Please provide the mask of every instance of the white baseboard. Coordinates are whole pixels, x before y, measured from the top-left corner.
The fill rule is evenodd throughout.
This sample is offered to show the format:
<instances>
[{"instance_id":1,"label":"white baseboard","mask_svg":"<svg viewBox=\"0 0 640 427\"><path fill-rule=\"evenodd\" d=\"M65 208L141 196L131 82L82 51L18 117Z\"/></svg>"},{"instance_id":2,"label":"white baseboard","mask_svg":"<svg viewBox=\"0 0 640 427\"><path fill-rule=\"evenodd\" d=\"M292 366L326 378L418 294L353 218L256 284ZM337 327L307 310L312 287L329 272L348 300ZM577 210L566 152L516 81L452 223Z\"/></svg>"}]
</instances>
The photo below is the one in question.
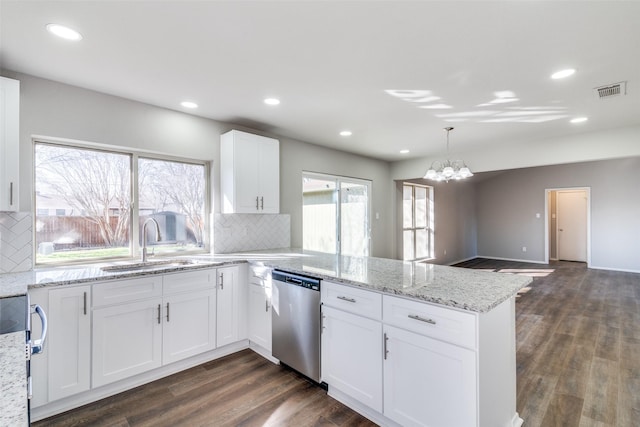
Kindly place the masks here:
<instances>
[{"instance_id":1,"label":"white baseboard","mask_svg":"<svg viewBox=\"0 0 640 427\"><path fill-rule=\"evenodd\" d=\"M338 390L333 387L329 386L327 394L331 397L375 423L383 427L403 427L385 416L384 415L376 411Z\"/></svg>"},{"instance_id":2,"label":"white baseboard","mask_svg":"<svg viewBox=\"0 0 640 427\"><path fill-rule=\"evenodd\" d=\"M275 364L280 364L280 362L277 358L273 357L270 350L268 350L261 346L251 341L249 343L249 348L256 353Z\"/></svg>"},{"instance_id":3,"label":"white baseboard","mask_svg":"<svg viewBox=\"0 0 640 427\"><path fill-rule=\"evenodd\" d=\"M640 273L640 270L630 269L622 269L609 267L597 266L590 265L589 267L590 269L605 270L622 272L635 273Z\"/></svg>"},{"instance_id":4,"label":"white baseboard","mask_svg":"<svg viewBox=\"0 0 640 427\"><path fill-rule=\"evenodd\" d=\"M547 265L548 263L544 261L533 260L521 259L506 258L498 257L486 256L482 255L478 255L478 256L474 258L481 258L497 260L520 262L538 264L542 264Z\"/></svg>"},{"instance_id":5,"label":"white baseboard","mask_svg":"<svg viewBox=\"0 0 640 427\"><path fill-rule=\"evenodd\" d=\"M520 427L523 425L524 421L519 415L518 412L516 412L512 420L512 427Z\"/></svg>"}]
</instances>

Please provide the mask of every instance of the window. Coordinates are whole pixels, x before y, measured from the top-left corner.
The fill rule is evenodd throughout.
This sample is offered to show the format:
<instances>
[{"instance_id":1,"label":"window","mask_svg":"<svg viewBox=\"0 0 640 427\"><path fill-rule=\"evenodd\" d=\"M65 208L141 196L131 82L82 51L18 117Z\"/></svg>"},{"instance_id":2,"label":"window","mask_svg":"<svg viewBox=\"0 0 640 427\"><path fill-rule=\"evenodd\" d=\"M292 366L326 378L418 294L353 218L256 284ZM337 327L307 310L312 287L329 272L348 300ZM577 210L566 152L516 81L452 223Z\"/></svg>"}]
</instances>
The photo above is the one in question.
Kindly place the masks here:
<instances>
[{"instance_id":1,"label":"window","mask_svg":"<svg viewBox=\"0 0 640 427\"><path fill-rule=\"evenodd\" d=\"M415 184L403 183L403 260L414 260L432 258L434 254L433 223L433 197L432 188Z\"/></svg>"},{"instance_id":2,"label":"window","mask_svg":"<svg viewBox=\"0 0 640 427\"><path fill-rule=\"evenodd\" d=\"M370 181L304 172L303 177L303 249L327 253L361 256L369 256L370 232L370 203L371 185Z\"/></svg>"},{"instance_id":3,"label":"window","mask_svg":"<svg viewBox=\"0 0 640 427\"><path fill-rule=\"evenodd\" d=\"M155 242L155 233L148 233L147 244L151 253L175 254L191 251L203 251L207 250L206 225L207 164L140 156L133 152L115 152L86 147L36 142L34 148L35 218L36 264L79 262L113 258L133 258L139 254L142 241L141 231L143 222L149 218L155 219L160 225L160 242ZM55 212L55 216L46 213Z\"/></svg>"}]
</instances>

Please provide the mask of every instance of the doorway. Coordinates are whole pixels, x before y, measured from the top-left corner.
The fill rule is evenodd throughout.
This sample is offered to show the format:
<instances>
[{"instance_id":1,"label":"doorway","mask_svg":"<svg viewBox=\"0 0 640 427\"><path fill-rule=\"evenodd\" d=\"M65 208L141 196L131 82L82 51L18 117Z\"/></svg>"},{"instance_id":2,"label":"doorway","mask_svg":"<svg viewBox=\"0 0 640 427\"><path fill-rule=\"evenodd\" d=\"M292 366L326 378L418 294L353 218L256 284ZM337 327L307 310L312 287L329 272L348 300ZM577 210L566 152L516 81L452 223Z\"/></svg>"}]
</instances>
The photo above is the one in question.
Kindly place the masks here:
<instances>
[{"instance_id":1,"label":"doorway","mask_svg":"<svg viewBox=\"0 0 640 427\"><path fill-rule=\"evenodd\" d=\"M584 262L590 265L590 188L563 188L561 189L546 189L547 214L546 227L546 260L558 260Z\"/></svg>"}]
</instances>

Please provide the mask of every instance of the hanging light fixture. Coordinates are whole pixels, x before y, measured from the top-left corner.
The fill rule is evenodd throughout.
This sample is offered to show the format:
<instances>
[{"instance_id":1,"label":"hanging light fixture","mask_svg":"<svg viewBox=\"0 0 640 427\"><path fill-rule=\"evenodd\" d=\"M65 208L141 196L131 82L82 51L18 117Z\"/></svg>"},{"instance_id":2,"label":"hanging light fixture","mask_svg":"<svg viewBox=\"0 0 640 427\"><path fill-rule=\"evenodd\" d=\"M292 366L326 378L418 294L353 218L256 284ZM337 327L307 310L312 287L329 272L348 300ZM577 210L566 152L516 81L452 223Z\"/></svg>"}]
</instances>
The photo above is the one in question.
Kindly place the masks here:
<instances>
[{"instance_id":1,"label":"hanging light fixture","mask_svg":"<svg viewBox=\"0 0 640 427\"><path fill-rule=\"evenodd\" d=\"M437 160L432 163L424 178L437 181L443 181L447 182L452 179L458 180L467 178L474 175L462 160L451 160L447 159L442 161ZM449 132L453 130L453 127L447 127L443 129L447 132L446 142L447 146L447 157L449 157Z\"/></svg>"}]
</instances>

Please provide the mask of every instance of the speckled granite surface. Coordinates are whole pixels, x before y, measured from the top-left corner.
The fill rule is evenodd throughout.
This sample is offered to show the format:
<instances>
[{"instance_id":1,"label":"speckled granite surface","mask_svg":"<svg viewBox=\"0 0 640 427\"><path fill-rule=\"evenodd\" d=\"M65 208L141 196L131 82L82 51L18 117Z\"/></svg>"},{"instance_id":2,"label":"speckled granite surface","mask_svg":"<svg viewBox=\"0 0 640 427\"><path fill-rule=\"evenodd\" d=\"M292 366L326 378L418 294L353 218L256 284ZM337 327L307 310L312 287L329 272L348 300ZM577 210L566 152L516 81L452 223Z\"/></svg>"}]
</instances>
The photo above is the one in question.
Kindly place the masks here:
<instances>
[{"instance_id":1,"label":"speckled granite surface","mask_svg":"<svg viewBox=\"0 0 640 427\"><path fill-rule=\"evenodd\" d=\"M28 422L27 413L27 395L26 372L25 347L25 332L16 332L7 334L0 335L0 426L27 426Z\"/></svg>"},{"instance_id":2,"label":"speckled granite surface","mask_svg":"<svg viewBox=\"0 0 640 427\"><path fill-rule=\"evenodd\" d=\"M532 281L531 277L512 274L497 273L420 263L414 263L380 258L339 256L306 252L295 250L272 250L248 253L249 259L259 260L267 266L317 277L386 293L393 294L476 312L487 312L512 296Z\"/></svg>"},{"instance_id":3,"label":"speckled granite surface","mask_svg":"<svg viewBox=\"0 0 640 427\"><path fill-rule=\"evenodd\" d=\"M531 282L531 277L512 274L496 273L421 263L413 263L381 258L339 256L307 252L297 249L279 249L210 256L205 255L190 257L197 264L173 267L159 266L142 270L119 272L105 272L97 265L35 270L30 272L0 275L0 297L24 293L30 288L134 277L150 274L180 271L198 268L211 268L223 263L260 262L267 266L318 277L368 289L417 299L476 312L486 312L517 293L522 288Z\"/></svg>"}]
</instances>

